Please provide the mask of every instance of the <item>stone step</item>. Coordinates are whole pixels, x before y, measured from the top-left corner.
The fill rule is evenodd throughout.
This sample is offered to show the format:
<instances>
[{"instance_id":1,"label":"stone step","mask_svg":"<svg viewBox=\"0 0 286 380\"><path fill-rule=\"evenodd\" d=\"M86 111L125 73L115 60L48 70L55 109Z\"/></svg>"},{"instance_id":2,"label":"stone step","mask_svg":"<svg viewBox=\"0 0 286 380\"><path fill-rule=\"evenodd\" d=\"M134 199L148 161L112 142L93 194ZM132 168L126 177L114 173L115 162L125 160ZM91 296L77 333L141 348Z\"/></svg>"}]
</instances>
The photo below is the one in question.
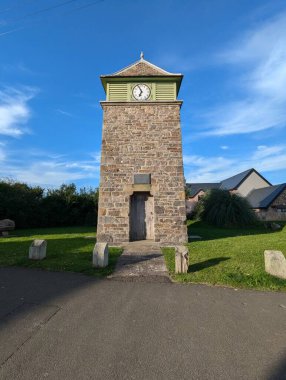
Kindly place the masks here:
<instances>
[{"instance_id":1,"label":"stone step","mask_svg":"<svg viewBox=\"0 0 286 380\"><path fill-rule=\"evenodd\" d=\"M143 282L171 282L164 258L161 252L159 245L150 244L142 242L134 242L124 245L124 251L118 260L114 273L107 278L115 280Z\"/></svg>"}]
</instances>

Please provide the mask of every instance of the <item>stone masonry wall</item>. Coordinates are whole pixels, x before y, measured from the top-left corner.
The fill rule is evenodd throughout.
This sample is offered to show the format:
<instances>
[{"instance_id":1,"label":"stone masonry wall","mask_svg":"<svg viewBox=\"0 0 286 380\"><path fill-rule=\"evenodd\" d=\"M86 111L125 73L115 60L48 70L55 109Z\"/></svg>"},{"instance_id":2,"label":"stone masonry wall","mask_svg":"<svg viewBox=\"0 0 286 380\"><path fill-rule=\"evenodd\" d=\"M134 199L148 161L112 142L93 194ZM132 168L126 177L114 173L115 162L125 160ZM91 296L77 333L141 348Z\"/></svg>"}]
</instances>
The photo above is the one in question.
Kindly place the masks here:
<instances>
[{"instance_id":1,"label":"stone masonry wall","mask_svg":"<svg viewBox=\"0 0 286 380\"><path fill-rule=\"evenodd\" d=\"M133 182L133 175L139 173L151 173L151 193L154 197L154 226L155 240L164 243L183 243L187 241L185 199L180 120L180 108L181 102L153 103L123 103L102 102L104 114L103 119L102 150L98 225L97 236L99 241L118 243L129 240L129 205Z\"/></svg>"},{"instance_id":2,"label":"stone masonry wall","mask_svg":"<svg viewBox=\"0 0 286 380\"><path fill-rule=\"evenodd\" d=\"M284 190L274 201L272 204L272 206L278 207L280 206L286 208L286 190Z\"/></svg>"},{"instance_id":3,"label":"stone masonry wall","mask_svg":"<svg viewBox=\"0 0 286 380\"><path fill-rule=\"evenodd\" d=\"M261 220L270 221L284 221L286 220L286 190L284 190L273 202L270 207L269 207L265 210L256 210L257 214L257 215ZM283 210L284 209L285 211L281 211L281 209Z\"/></svg>"},{"instance_id":4,"label":"stone masonry wall","mask_svg":"<svg viewBox=\"0 0 286 380\"><path fill-rule=\"evenodd\" d=\"M259 209L255 210L257 215L260 220L265 221L286 221L286 212L281 212L274 208L270 207L269 208L265 210L263 209Z\"/></svg>"}]
</instances>

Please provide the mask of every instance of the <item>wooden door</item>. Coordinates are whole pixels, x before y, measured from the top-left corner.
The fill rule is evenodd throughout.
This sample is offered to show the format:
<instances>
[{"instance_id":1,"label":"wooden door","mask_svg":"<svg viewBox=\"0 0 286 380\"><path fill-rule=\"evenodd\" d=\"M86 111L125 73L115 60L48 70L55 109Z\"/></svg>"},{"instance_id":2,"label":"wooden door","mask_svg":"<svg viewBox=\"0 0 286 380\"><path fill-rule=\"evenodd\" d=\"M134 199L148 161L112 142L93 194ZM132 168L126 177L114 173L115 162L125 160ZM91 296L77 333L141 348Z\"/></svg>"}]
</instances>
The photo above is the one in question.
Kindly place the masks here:
<instances>
[{"instance_id":1,"label":"wooden door","mask_svg":"<svg viewBox=\"0 0 286 380\"><path fill-rule=\"evenodd\" d=\"M151 239L153 238L153 207L153 197L151 197L149 193L141 192L136 192L131 196L130 203L130 240L133 241Z\"/></svg>"},{"instance_id":2,"label":"wooden door","mask_svg":"<svg viewBox=\"0 0 286 380\"><path fill-rule=\"evenodd\" d=\"M146 223L146 238L147 240L152 239L154 239L154 199L153 197L149 195L145 203L145 207L146 215L145 219Z\"/></svg>"}]
</instances>

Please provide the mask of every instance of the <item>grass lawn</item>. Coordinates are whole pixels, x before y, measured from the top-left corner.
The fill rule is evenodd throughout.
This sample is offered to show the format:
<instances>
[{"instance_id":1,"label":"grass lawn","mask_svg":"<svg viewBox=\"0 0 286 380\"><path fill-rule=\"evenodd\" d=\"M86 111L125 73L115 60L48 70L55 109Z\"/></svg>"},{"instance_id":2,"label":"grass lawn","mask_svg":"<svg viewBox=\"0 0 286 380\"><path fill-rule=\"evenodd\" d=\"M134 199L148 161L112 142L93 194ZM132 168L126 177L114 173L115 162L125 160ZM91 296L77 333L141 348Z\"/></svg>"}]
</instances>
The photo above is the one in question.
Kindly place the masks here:
<instances>
[{"instance_id":1,"label":"grass lawn","mask_svg":"<svg viewBox=\"0 0 286 380\"><path fill-rule=\"evenodd\" d=\"M280 290L286 291L286 280L281 280L265 273L264 268L264 250L268 249L279 250L286 254L286 225L280 232L273 232L265 229L262 225L254 228L236 229L228 229L216 228L197 221L191 221L188 227L189 235L198 235L203 238L200 240L193 240L188 244L190 265L188 273L177 275L174 272L175 268L174 249L168 248L163 249L168 268L174 280L181 282L186 282L203 283L224 285L236 287L257 289Z\"/></svg>"},{"instance_id":2,"label":"grass lawn","mask_svg":"<svg viewBox=\"0 0 286 380\"><path fill-rule=\"evenodd\" d=\"M96 269L92 267L92 252L95 242L95 227L65 227L63 228L49 228L11 231L11 235L17 235L9 238L0 238L0 266L20 266L32 268L41 268L46 270L59 271L65 271L78 272L95 276L107 276L113 272L117 259L123 251L119 248L110 248L109 263L107 268ZM47 240L47 257L41 261L29 260L28 255L29 247L34 239L43 239ZM85 236L94 236L94 239L86 239Z\"/></svg>"}]
</instances>

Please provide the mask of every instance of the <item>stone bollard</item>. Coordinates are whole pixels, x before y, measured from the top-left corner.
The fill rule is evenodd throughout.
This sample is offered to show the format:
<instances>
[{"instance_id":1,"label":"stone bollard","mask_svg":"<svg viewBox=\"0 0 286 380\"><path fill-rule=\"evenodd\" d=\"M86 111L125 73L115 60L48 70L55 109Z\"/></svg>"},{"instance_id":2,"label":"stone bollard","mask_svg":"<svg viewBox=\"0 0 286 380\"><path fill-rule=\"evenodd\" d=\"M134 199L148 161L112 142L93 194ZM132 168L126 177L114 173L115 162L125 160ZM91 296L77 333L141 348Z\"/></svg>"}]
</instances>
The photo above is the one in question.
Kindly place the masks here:
<instances>
[{"instance_id":1,"label":"stone bollard","mask_svg":"<svg viewBox=\"0 0 286 380\"><path fill-rule=\"evenodd\" d=\"M47 244L46 240L34 240L29 249L29 259L37 260L41 260L45 258L46 256L46 252Z\"/></svg>"},{"instance_id":2,"label":"stone bollard","mask_svg":"<svg viewBox=\"0 0 286 380\"><path fill-rule=\"evenodd\" d=\"M109 257L108 244L106 243L96 243L94 248L93 251L93 267L102 268L108 266L108 255Z\"/></svg>"},{"instance_id":3,"label":"stone bollard","mask_svg":"<svg viewBox=\"0 0 286 380\"><path fill-rule=\"evenodd\" d=\"M187 273L188 271L189 260L188 259L189 254L188 253L188 248L185 246L177 246L175 249L175 273Z\"/></svg>"},{"instance_id":4,"label":"stone bollard","mask_svg":"<svg viewBox=\"0 0 286 380\"><path fill-rule=\"evenodd\" d=\"M264 252L265 266L265 271L270 274L277 277L282 279L286 279L286 260L282 252L280 251L269 250L265 250Z\"/></svg>"}]
</instances>

